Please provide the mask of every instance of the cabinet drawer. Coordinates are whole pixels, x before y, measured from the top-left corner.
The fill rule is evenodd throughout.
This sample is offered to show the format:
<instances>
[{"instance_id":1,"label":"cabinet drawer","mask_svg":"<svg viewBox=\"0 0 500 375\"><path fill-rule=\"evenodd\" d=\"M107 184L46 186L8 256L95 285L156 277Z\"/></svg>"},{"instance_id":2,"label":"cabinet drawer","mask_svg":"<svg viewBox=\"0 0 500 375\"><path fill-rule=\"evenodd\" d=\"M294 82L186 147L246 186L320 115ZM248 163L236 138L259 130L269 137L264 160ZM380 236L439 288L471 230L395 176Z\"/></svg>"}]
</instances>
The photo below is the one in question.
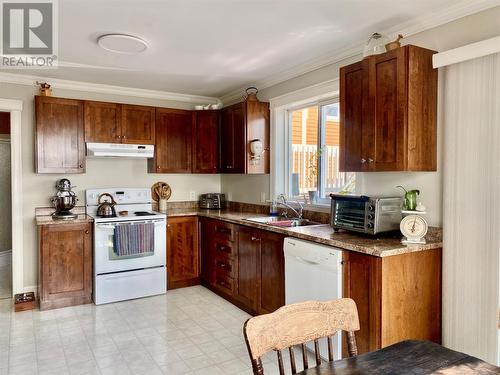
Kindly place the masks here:
<instances>
[{"instance_id":1,"label":"cabinet drawer","mask_svg":"<svg viewBox=\"0 0 500 375\"><path fill-rule=\"evenodd\" d=\"M235 249L233 243L229 241L221 240L215 240L214 243L214 252L215 256L224 257L228 258L229 257L234 257L235 255Z\"/></svg>"},{"instance_id":2,"label":"cabinet drawer","mask_svg":"<svg viewBox=\"0 0 500 375\"><path fill-rule=\"evenodd\" d=\"M214 231L216 236L219 238L225 239L229 241L233 241L234 239L234 227L232 224L221 221L217 221L214 226Z\"/></svg>"},{"instance_id":3,"label":"cabinet drawer","mask_svg":"<svg viewBox=\"0 0 500 375\"><path fill-rule=\"evenodd\" d=\"M234 280L223 273L217 270L215 272L215 287L224 292L228 294L232 295L234 291Z\"/></svg>"},{"instance_id":4,"label":"cabinet drawer","mask_svg":"<svg viewBox=\"0 0 500 375\"><path fill-rule=\"evenodd\" d=\"M215 265L216 273L223 274L224 274L232 278L236 277L235 276L235 272L234 261L224 256L219 256L215 258Z\"/></svg>"}]
</instances>

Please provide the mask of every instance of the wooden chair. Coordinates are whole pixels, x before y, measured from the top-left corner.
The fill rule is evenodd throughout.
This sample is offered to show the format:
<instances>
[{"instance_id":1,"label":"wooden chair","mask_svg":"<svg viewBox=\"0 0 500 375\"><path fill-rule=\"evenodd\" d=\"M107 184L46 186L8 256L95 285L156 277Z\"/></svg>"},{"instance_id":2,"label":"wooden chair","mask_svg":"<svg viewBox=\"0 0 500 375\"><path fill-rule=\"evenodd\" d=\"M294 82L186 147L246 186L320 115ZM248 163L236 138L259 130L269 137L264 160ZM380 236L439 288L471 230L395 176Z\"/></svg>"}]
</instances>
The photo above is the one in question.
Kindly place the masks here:
<instances>
[{"instance_id":1,"label":"wooden chair","mask_svg":"<svg viewBox=\"0 0 500 375\"><path fill-rule=\"evenodd\" d=\"M358 355L354 331L359 331L359 323L358 314L355 302L347 297L336 300L325 302L311 301L284 306L272 313L250 318L244 323L244 334L252 365L254 375L264 375L261 357L272 350L277 351L278 363L280 374L285 375L283 360L282 349L289 349L292 375L297 373L295 358L294 346L300 346L302 353L302 358L304 369L308 369L308 358L305 343L314 341L316 365L321 365L319 338L326 338L328 346L328 361L332 362L334 358L332 336L339 331L347 331L348 353L350 357Z\"/></svg>"}]
</instances>

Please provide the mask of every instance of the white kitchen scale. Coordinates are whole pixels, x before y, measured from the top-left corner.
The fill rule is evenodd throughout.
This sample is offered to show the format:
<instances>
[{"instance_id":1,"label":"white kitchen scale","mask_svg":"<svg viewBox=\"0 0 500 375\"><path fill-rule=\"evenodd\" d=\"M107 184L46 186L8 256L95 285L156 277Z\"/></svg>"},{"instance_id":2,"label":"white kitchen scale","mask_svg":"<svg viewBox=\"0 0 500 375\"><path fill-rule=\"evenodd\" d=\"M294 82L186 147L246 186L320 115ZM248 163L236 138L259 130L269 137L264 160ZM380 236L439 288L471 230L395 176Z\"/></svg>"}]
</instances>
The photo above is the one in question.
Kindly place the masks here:
<instances>
[{"instance_id":1,"label":"white kitchen scale","mask_svg":"<svg viewBox=\"0 0 500 375\"><path fill-rule=\"evenodd\" d=\"M401 240L402 244L425 244L426 242L425 237L428 231L428 224L423 216L427 212L419 211L401 211L404 216L400 224L400 229L401 233L406 237Z\"/></svg>"}]
</instances>

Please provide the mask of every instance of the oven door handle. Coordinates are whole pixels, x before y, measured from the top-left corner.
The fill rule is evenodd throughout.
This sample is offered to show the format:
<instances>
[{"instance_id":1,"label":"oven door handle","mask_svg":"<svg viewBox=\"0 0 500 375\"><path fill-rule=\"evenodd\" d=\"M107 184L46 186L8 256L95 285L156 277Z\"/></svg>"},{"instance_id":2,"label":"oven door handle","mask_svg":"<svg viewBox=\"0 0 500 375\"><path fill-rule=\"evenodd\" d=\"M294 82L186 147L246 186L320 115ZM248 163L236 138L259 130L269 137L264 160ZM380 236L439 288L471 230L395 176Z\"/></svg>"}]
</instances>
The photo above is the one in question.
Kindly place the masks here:
<instances>
[{"instance_id":1,"label":"oven door handle","mask_svg":"<svg viewBox=\"0 0 500 375\"><path fill-rule=\"evenodd\" d=\"M126 224L130 225L137 224L150 223L154 223L156 227L158 225L166 224L166 220L145 220L143 221L127 221L110 223L108 224L96 223L96 228L110 229L114 229L117 225L122 225Z\"/></svg>"}]
</instances>

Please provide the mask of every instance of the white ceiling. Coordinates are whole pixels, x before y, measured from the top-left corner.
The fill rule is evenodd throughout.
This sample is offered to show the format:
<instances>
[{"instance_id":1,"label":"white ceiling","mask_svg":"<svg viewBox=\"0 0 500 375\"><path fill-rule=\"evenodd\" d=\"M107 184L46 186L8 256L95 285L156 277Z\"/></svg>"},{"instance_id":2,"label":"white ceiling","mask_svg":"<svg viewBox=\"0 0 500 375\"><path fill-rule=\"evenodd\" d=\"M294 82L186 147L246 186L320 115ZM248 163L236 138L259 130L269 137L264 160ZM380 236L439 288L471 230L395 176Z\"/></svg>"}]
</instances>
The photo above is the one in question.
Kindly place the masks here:
<instances>
[{"instance_id":1,"label":"white ceiling","mask_svg":"<svg viewBox=\"0 0 500 375\"><path fill-rule=\"evenodd\" d=\"M55 70L19 71L8 72L41 75L45 77L200 95L221 96L236 89L280 74L285 71L305 65L310 61L362 43L375 31L392 30L398 26L465 3L475 3L479 1L434 0L222 0L59 0L59 57L66 65ZM120 55L101 49L95 41L99 35L116 32L135 35L149 42L149 49L140 55Z\"/></svg>"}]
</instances>

